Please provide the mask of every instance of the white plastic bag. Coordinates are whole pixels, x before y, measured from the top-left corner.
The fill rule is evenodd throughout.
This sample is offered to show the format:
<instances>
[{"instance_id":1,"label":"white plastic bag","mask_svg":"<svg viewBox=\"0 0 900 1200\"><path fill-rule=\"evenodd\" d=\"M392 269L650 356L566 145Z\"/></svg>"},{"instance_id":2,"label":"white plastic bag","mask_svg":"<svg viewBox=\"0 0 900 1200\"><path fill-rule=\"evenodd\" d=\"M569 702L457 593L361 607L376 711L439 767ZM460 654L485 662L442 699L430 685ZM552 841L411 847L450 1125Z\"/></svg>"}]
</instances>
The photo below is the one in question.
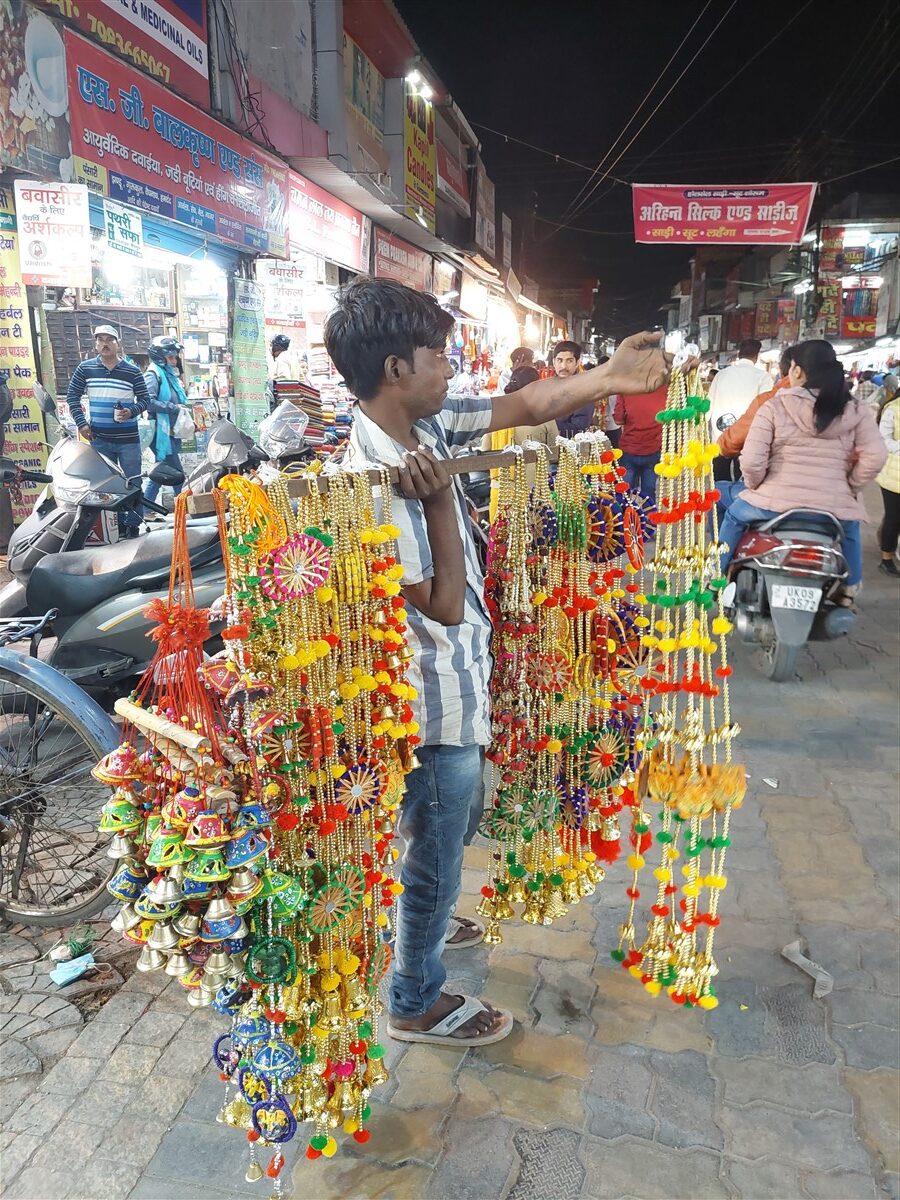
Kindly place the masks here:
<instances>
[{"instance_id":1,"label":"white plastic bag","mask_svg":"<svg viewBox=\"0 0 900 1200\"><path fill-rule=\"evenodd\" d=\"M195 432L195 425L191 414L187 408L180 406L178 414L172 426L172 436L181 439L188 439L194 436Z\"/></svg>"}]
</instances>

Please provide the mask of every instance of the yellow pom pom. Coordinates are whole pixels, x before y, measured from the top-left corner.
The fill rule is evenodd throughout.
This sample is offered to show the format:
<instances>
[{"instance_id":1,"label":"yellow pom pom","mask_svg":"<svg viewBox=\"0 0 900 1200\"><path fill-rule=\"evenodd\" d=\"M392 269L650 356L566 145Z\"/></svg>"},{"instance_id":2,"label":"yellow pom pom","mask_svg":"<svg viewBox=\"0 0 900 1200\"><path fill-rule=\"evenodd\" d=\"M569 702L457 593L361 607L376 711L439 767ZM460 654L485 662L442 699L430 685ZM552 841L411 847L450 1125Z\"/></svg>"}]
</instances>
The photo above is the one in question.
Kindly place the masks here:
<instances>
[{"instance_id":1,"label":"yellow pom pom","mask_svg":"<svg viewBox=\"0 0 900 1200\"><path fill-rule=\"evenodd\" d=\"M707 1010L712 1009L718 1006L718 999L714 995L708 994L698 998L697 1002L700 1007Z\"/></svg>"},{"instance_id":2,"label":"yellow pom pom","mask_svg":"<svg viewBox=\"0 0 900 1200\"><path fill-rule=\"evenodd\" d=\"M385 913L380 913L376 918L376 924L379 928L383 928L387 926L388 922L388 919Z\"/></svg>"},{"instance_id":3,"label":"yellow pom pom","mask_svg":"<svg viewBox=\"0 0 900 1200\"><path fill-rule=\"evenodd\" d=\"M343 699L349 701L355 699L359 694L360 688L354 683L344 683L339 688L339 693Z\"/></svg>"},{"instance_id":4,"label":"yellow pom pom","mask_svg":"<svg viewBox=\"0 0 900 1200\"><path fill-rule=\"evenodd\" d=\"M409 735L414 735L418 733L420 729L420 724L416 721L410 721L407 725L407 731Z\"/></svg>"},{"instance_id":5,"label":"yellow pom pom","mask_svg":"<svg viewBox=\"0 0 900 1200\"><path fill-rule=\"evenodd\" d=\"M661 867L655 869L653 873L655 877L659 882L668 883L671 881L672 875L671 871L665 868Z\"/></svg>"},{"instance_id":6,"label":"yellow pom pom","mask_svg":"<svg viewBox=\"0 0 900 1200\"><path fill-rule=\"evenodd\" d=\"M558 739L552 738L548 740L546 748L547 752L551 754L555 754L560 752L562 748L562 742Z\"/></svg>"},{"instance_id":7,"label":"yellow pom pom","mask_svg":"<svg viewBox=\"0 0 900 1200\"><path fill-rule=\"evenodd\" d=\"M403 894L404 890L404 886L399 882L395 882L388 886L390 887L387 889L394 895L398 895Z\"/></svg>"},{"instance_id":8,"label":"yellow pom pom","mask_svg":"<svg viewBox=\"0 0 900 1200\"><path fill-rule=\"evenodd\" d=\"M372 675L364 674L359 677L357 681L358 685L364 690L370 692L375 690L378 685L376 678Z\"/></svg>"},{"instance_id":9,"label":"yellow pom pom","mask_svg":"<svg viewBox=\"0 0 900 1200\"><path fill-rule=\"evenodd\" d=\"M291 654L285 656L282 660L282 667L286 670L293 670L297 668L299 664L299 660L296 655Z\"/></svg>"},{"instance_id":10,"label":"yellow pom pom","mask_svg":"<svg viewBox=\"0 0 900 1200\"><path fill-rule=\"evenodd\" d=\"M332 764L330 771L333 779L337 780L341 778L346 771L346 767L342 763Z\"/></svg>"},{"instance_id":11,"label":"yellow pom pom","mask_svg":"<svg viewBox=\"0 0 900 1200\"><path fill-rule=\"evenodd\" d=\"M642 974L642 968L636 964L628 968L628 971L631 976L635 978L640 978Z\"/></svg>"},{"instance_id":12,"label":"yellow pom pom","mask_svg":"<svg viewBox=\"0 0 900 1200\"><path fill-rule=\"evenodd\" d=\"M646 991L653 996L659 995L662 984L657 980L651 979L644 984Z\"/></svg>"},{"instance_id":13,"label":"yellow pom pom","mask_svg":"<svg viewBox=\"0 0 900 1200\"><path fill-rule=\"evenodd\" d=\"M534 604L543 604L547 598L547 593L543 591L538 591L532 594L532 600Z\"/></svg>"},{"instance_id":14,"label":"yellow pom pom","mask_svg":"<svg viewBox=\"0 0 900 1200\"><path fill-rule=\"evenodd\" d=\"M337 1142L333 1137L329 1136L321 1152L326 1157L332 1157L336 1154L337 1148Z\"/></svg>"},{"instance_id":15,"label":"yellow pom pom","mask_svg":"<svg viewBox=\"0 0 900 1200\"><path fill-rule=\"evenodd\" d=\"M632 870L639 870L643 868L645 864L643 856L636 854L630 854L626 860L626 865Z\"/></svg>"},{"instance_id":16,"label":"yellow pom pom","mask_svg":"<svg viewBox=\"0 0 900 1200\"><path fill-rule=\"evenodd\" d=\"M716 617L711 624L712 632L718 636L729 634L733 629L733 625L726 617Z\"/></svg>"},{"instance_id":17,"label":"yellow pom pom","mask_svg":"<svg viewBox=\"0 0 900 1200\"><path fill-rule=\"evenodd\" d=\"M340 985L340 977L337 972L331 971L321 977L319 984L321 990L325 992L335 991Z\"/></svg>"},{"instance_id":18,"label":"yellow pom pom","mask_svg":"<svg viewBox=\"0 0 900 1200\"><path fill-rule=\"evenodd\" d=\"M348 1118L344 1121L343 1126L344 1132L350 1135L354 1134L359 1128L358 1122L352 1118Z\"/></svg>"},{"instance_id":19,"label":"yellow pom pom","mask_svg":"<svg viewBox=\"0 0 900 1200\"><path fill-rule=\"evenodd\" d=\"M331 587L325 586L321 586L315 589L315 594L318 601L323 604L329 603L334 597L334 591Z\"/></svg>"}]
</instances>

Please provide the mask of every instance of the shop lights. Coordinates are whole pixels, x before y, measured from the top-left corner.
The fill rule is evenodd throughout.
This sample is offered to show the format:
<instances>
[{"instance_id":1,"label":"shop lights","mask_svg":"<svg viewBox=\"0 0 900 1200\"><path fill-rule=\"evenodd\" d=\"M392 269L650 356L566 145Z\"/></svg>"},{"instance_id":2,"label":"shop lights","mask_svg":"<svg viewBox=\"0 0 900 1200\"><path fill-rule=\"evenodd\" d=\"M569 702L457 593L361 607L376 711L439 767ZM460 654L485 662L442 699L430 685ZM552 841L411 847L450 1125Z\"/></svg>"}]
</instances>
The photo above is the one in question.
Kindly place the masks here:
<instances>
[{"instance_id":1,"label":"shop lights","mask_svg":"<svg viewBox=\"0 0 900 1200\"><path fill-rule=\"evenodd\" d=\"M876 290L881 288L883 284L883 277L879 275L858 274L843 277L841 282L844 289L849 289L866 288L872 290Z\"/></svg>"},{"instance_id":2,"label":"shop lights","mask_svg":"<svg viewBox=\"0 0 900 1200\"><path fill-rule=\"evenodd\" d=\"M429 101L433 98L434 92L432 88L417 69L414 69L405 76L405 82L413 95L421 97L427 101Z\"/></svg>"},{"instance_id":3,"label":"shop lights","mask_svg":"<svg viewBox=\"0 0 900 1200\"><path fill-rule=\"evenodd\" d=\"M810 279L805 279L794 285L792 290L795 295L802 295L812 291L814 287L813 281Z\"/></svg>"},{"instance_id":4,"label":"shop lights","mask_svg":"<svg viewBox=\"0 0 900 1200\"><path fill-rule=\"evenodd\" d=\"M835 354L838 356L849 354L854 348L852 344L840 344L833 347Z\"/></svg>"},{"instance_id":5,"label":"shop lights","mask_svg":"<svg viewBox=\"0 0 900 1200\"><path fill-rule=\"evenodd\" d=\"M853 229L849 228L844 230L843 241L843 247L858 247L868 245L872 238L872 232L866 229Z\"/></svg>"}]
</instances>

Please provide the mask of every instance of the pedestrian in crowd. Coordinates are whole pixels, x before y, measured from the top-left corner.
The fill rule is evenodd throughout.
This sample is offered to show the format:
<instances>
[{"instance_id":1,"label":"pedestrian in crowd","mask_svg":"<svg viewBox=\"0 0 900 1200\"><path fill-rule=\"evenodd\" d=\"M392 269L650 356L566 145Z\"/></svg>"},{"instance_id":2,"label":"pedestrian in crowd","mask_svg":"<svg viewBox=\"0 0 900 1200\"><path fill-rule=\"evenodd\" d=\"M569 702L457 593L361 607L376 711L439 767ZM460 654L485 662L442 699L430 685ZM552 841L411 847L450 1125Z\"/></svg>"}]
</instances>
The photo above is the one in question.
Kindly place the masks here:
<instances>
[{"instance_id":1,"label":"pedestrian in crowd","mask_svg":"<svg viewBox=\"0 0 900 1200\"><path fill-rule=\"evenodd\" d=\"M658 413L667 407L667 388L661 387L653 392L617 397L615 417L620 428L619 447L623 453L619 464L624 468L629 486L655 500L657 484L655 468L661 460L662 426L656 419Z\"/></svg>"},{"instance_id":2,"label":"pedestrian in crowd","mask_svg":"<svg viewBox=\"0 0 900 1200\"><path fill-rule=\"evenodd\" d=\"M740 417L733 423L725 428L718 436L719 456L724 460L738 460L755 416L761 407L780 391L790 385L789 372L795 347L791 345L783 351L780 360L780 378L773 388L758 395ZM720 495L718 506L721 521L731 502L746 486L741 478L734 480L723 478L716 485Z\"/></svg>"},{"instance_id":3,"label":"pedestrian in crowd","mask_svg":"<svg viewBox=\"0 0 900 1200\"><path fill-rule=\"evenodd\" d=\"M502 371L499 378L498 389L505 393L513 373L518 367L532 364L534 360L534 352L530 347L520 346L513 350L510 355L510 365Z\"/></svg>"},{"instance_id":4,"label":"pedestrian in crowd","mask_svg":"<svg viewBox=\"0 0 900 1200\"><path fill-rule=\"evenodd\" d=\"M517 425L510 430L511 436L508 444L523 445L527 442L536 442L554 449L560 428L555 420L549 420L538 425ZM505 394L513 394L529 384L539 380L538 371L529 363L523 363L513 371L510 380L505 389ZM534 485L536 470L535 464L525 464L525 472L529 489Z\"/></svg>"},{"instance_id":5,"label":"pedestrian in crowd","mask_svg":"<svg viewBox=\"0 0 900 1200\"><path fill-rule=\"evenodd\" d=\"M630 393L660 386L667 375L658 335L642 334L624 340L612 362L592 372L531 383L508 395L461 397L447 395L452 372L444 348L454 320L432 297L384 279L358 278L339 294L337 306L325 323L325 347L359 403L343 465L399 465L399 496L392 500L392 519L398 530L398 559L404 566L402 585L412 657L409 679L418 692L414 710L420 727L419 765L408 774L399 830L403 843L394 958L388 998L390 1035L398 1040L476 1047L497 1041L512 1031L512 1015L476 999L444 992L443 950L478 944L483 932L477 922L451 917L460 889L464 843L474 835L483 807L484 750L489 743L490 622L483 601L483 580L461 487L446 467L454 452L495 431L563 419L573 411L615 393Z\"/></svg>"},{"instance_id":6,"label":"pedestrian in crowd","mask_svg":"<svg viewBox=\"0 0 900 1200\"><path fill-rule=\"evenodd\" d=\"M895 375L885 376L885 392L887 397L879 413L879 430L887 451L887 460L877 479L882 494L884 517L880 535L881 562L878 569L883 574L894 577L900 577L895 561L895 556L900 536L900 383Z\"/></svg>"},{"instance_id":7,"label":"pedestrian in crowd","mask_svg":"<svg viewBox=\"0 0 900 1200\"><path fill-rule=\"evenodd\" d=\"M753 419L740 458L746 488L731 503L720 530L720 538L729 548L722 561L723 570L730 560L742 534L751 522L768 519L796 507L832 513L844 528L844 553L849 569L844 602L851 603L862 579L862 554L859 524L867 516L860 492L882 469L888 456L869 407L851 397L841 365L830 342L815 340L793 346L788 385L760 408Z\"/></svg>"},{"instance_id":8,"label":"pedestrian in crowd","mask_svg":"<svg viewBox=\"0 0 900 1200\"><path fill-rule=\"evenodd\" d=\"M177 496L183 488L185 475L180 455L182 440L174 435L174 428L182 407L187 405L187 399L179 375L183 345L171 336L165 335L153 339L148 347L149 366L144 375L149 401L148 411L155 420L154 431L150 443L150 448L156 462L165 464L181 474L181 481L173 484L173 492ZM156 502L161 485L151 477L146 480L143 488L145 499Z\"/></svg>"},{"instance_id":9,"label":"pedestrian in crowd","mask_svg":"<svg viewBox=\"0 0 900 1200\"><path fill-rule=\"evenodd\" d=\"M271 378L274 382L296 380L300 377L298 371L289 353L291 340L287 335L277 334L270 341L270 352L272 360Z\"/></svg>"},{"instance_id":10,"label":"pedestrian in crowd","mask_svg":"<svg viewBox=\"0 0 900 1200\"><path fill-rule=\"evenodd\" d=\"M103 455L118 465L130 482L139 485L141 474L141 449L137 418L149 407L149 398L144 378L139 368L120 354L118 329L104 324L93 330L97 355L80 362L72 373L67 393L67 406L80 434ZM140 531L142 508L139 500L121 513L120 532L123 537L136 537Z\"/></svg>"},{"instance_id":11,"label":"pedestrian in crowd","mask_svg":"<svg viewBox=\"0 0 900 1200\"><path fill-rule=\"evenodd\" d=\"M557 343L554 349L552 363L555 376L561 379L566 379L584 371L581 363L582 349L577 342L565 340ZM570 438L592 426L595 407L592 403L569 415L560 425L560 435Z\"/></svg>"},{"instance_id":12,"label":"pedestrian in crowd","mask_svg":"<svg viewBox=\"0 0 900 1200\"><path fill-rule=\"evenodd\" d=\"M875 372L872 368L867 368L860 373L858 381L853 391L853 395L856 400L872 405L876 402L874 398L879 389L879 385L875 380Z\"/></svg>"},{"instance_id":13,"label":"pedestrian in crowd","mask_svg":"<svg viewBox=\"0 0 900 1200\"><path fill-rule=\"evenodd\" d=\"M735 362L717 373L709 388L711 437L715 439L730 425L740 418L755 398L772 387L772 380L769 373L756 365L762 344L756 339L746 339L739 344L738 357ZM718 460L714 461L714 477L718 480L737 479L737 460Z\"/></svg>"}]
</instances>

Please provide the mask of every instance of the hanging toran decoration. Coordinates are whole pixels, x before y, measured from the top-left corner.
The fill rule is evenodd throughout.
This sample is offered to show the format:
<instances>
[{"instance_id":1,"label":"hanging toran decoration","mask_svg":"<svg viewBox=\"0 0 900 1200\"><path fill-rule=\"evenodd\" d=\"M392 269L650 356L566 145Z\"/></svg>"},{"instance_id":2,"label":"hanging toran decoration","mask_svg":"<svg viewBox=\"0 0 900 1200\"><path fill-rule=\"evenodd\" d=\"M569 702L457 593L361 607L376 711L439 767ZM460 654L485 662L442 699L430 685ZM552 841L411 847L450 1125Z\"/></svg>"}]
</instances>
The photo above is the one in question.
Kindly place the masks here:
<instances>
[{"instance_id":1,"label":"hanging toran decoration","mask_svg":"<svg viewBox=\"0 0 900 1200\"><path fill-rule=\"evenodd\" d=\"M708 432L709 401L698 394L698 376L674 370L666 407L658 416L663 428L657 512L650 517L657 528L652 587L648 588L652 625L641 639L649 658L641 686L654 710L655 733L634 790L632 850L626 861L633 874L627 892L631 907L613 956L654 995L665 989L674 1003L705 1008L716 1007L714 943L720 896L727 883L725 860L730 841L731 812L742 804L746 788L745 769L732 761L732 741L740 731L731 716L728 685L731 674L725 640L732 627L723 613L720 596L726 582L721 571L712 462L718 451ZM652 899L645 935L639 940L634 927L646 854L655 839L660 858L648 890Z\"/></svg>"},{"instance_id":2,"label":"hanging toran decoration","mask_svg":"<svg viewBox=\"0 0 900 1200\"><path fill-rule=\"evenodd\" d=\"M613 862L619 853L619 815L642 757L645 732L644 696L639 686L640 630L649 623L639 614L639 586L633 577L643 565L644 537L650 532L651 501L628 487L608 439L598 432L560 440L553 487L547 448L536 447L535 486L529 491L522 454L500 475L498 514L491 528L485 594L493 625L492 742L487 755L494 765L493 793L482 827L493 842L491 875L478 910L487 920L485 942L501 942L500 923L515 916L515 904L524 903L523 920L547 925L595 887L605 874L600 862Z\"/></svg>"},{"instance_id":3,"label":"hanging toran decoration","mask_svg":"<svg viewBox=\"0 0 900 1200\"><path fill-rule=\"evenodd\" d=\"M268 1175L281 1195L282 1146L304 1121L313 1127L306 1156L334 1155L338 1126L360 1143L368 1140L369 1094L387 1075L378 1038L379 986L388 966L392 908L402 888L393 878L395 814L418 739L405 672L409 656L387 476L382 479L379 519L366 475L336 474L323 496L310 477L309 493L292 506L282 479L264 489L242 477L226 476L216 493L226 570L224 652L203 661L210 616L192 609L183 500L177 512L178 541L169 605L159 605L160 650L133 698L119 702L132 736L97 767L97 776L117 789L101 818L101 829L116 835L109 851L123 860L109 888L125 905L113 924L143 946L137 968L177 975L193 1005L212 1005L232 1022L213 1048L227 1092L219 1119L246 1132L249 1145L248 1181ZM189 581L179 596L174 580Z\"/></svg>"}]
</instances>

